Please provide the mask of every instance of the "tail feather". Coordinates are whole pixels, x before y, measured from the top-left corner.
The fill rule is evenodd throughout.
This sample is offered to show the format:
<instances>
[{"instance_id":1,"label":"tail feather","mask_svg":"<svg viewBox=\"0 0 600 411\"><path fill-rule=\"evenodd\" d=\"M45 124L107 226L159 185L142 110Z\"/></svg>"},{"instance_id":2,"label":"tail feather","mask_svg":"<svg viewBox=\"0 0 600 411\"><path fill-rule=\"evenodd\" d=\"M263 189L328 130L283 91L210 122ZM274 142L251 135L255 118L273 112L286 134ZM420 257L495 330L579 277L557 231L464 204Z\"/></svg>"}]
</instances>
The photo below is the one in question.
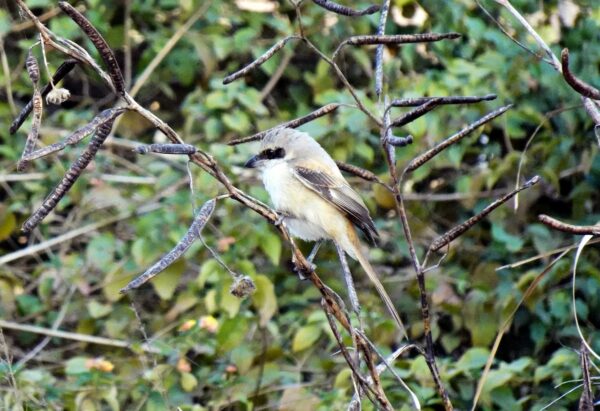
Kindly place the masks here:
<instances>
[{"instance_id":1,"label":"tail feather","mask_svg":"<svg viewBox=\"0 0 600 411\"><path fill-rule=\"evenodd\" d=\"M401 332L406 339L408 339L405 327L397 311L396 310L392 301L380 280L368 260L357 245L353 250L357 259L376 289L383 301L387 309L397 324Z\"/></svg>"}]
</instances>

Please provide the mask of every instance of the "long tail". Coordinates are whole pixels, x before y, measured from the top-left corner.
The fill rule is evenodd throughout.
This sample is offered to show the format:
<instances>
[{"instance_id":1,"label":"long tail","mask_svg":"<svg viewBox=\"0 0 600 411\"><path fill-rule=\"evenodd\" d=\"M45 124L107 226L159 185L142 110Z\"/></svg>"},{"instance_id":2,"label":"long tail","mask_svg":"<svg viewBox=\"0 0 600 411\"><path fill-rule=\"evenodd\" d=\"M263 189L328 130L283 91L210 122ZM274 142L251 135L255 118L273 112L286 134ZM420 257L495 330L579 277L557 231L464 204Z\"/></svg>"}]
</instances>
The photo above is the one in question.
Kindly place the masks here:
<instances>
[{"instance_id":1,"label":"long tail","mask_svg":"<svg viewBox=\"0 0 600 411\"><path fill-rule=\"evenodd\" d=\"M402 321L398 313L395 308L393 303L371 265L360 249L359 245L353 247L356 258L359 262L376 289L385 304L387 309L397 324L401 332L406 339L408 339L407 333Z\"/></svg>"}]
</instances>

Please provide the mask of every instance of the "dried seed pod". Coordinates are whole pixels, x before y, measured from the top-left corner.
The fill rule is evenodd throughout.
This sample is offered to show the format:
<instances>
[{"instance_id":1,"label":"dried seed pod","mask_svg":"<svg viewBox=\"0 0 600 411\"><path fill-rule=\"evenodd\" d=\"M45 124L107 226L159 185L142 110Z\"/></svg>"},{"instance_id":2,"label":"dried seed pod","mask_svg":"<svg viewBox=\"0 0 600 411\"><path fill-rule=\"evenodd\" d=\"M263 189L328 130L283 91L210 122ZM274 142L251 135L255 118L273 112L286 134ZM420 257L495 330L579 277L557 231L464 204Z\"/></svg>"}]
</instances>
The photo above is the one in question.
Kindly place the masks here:
<instances>
[{"instance_id":1,"label":"dried seed pod","mask_svg":"<svg viewBox=\"0 0 600 411\"><path fill-rule=\"evenodd\" d=\"M144 273L137 277L120 290L120 293L125 293L131 290L139 287L161 272L169 266L183 254L200 235L202 230L210 218L215 208L216 203L216 199L210 199L201 208L188 230L181 240L176 244L174 248L148 269Z\"/></svg>"},{"instance_id":2,"label":"dried seed pod","mask_svg":"<svg viewBox=\"0 0 600 411\"><path fill-rule=\"evenodd\" d=\"M121 95L125 95L125 82L113 51L105 40L95 27L91 24L87 18L76 9L68 3L64 1L59 1L58 5L84 32L96 48L108 69L108 73L110 77L112 85L117 93Z\"/></svg>"},{"instance_id":3,"label":"dried seed pod","mask_svg":"<svg viewBox=\"0 0 600 411\"><path fill-rule=\"evenodd\" d=\"M143 155L150 153L166 154L185 155L190 155L196 153L197 149L193 145L187 144L152 144L148 145L142 145L138 146L133 150L137 153Z\"/></svg>"},{"instance_id":4,"label":"dried seed pod","mask_svg":"<svg viewBox=\"0 0 600 411\"><path fill-rule=\"evenodd\" d=\"M380 10L380 6L376 5L369 6L369 7L363 10L354 10L329 0L313 0L314 3L327 10L338 14L351 17L355 17L369 15L376 13Z\"/></svg>"},{"instance_id":5,"label":"dried seed pod","mask_svg":"<svg viewBox=\"0 0 600 411\"><path fill-rule=\"evenodd\" d=\"M569 64L569 52L567 48L563 49L561 54L562 72L564 78L567 83L576 91L580 94L585 97L591 98L595 100L600 100L600 90L578 78L570 71Z\"/></svg>"},{"instance_id":6,"label":"dried seed pod","mask_svg":"<svg viewBox=\"0 0 600 411\"><path fill-rule=\"evenodd\" d=\"M33 54L32 49L30 48L27 55L25 65L30 79L36 88L38 86L40 75L39 66L37 60Z\"/></svg>"},{"instance_id":7,"label":"dried seed pod","mask_svg":"<svg viewBox=\"0 0 600 411\"><path fill-rule=\"evenodd\" d=\"M39 135L39 126L40 128L43 109L43 103L40 91L36 87L32 100L33 113L31 130L28 134L23 152L20 160L17 165L17 171L22 172L26 170L29 164L28 155L34 151Z\"/></svg>"},{"instance_id":8,"label":"dried seed pod","mask_svg":"<svg viewBox=\"0 0 600 411\"><path fill-rule=\"evenodd\" d=\"M255 68L258 67L276 54L280 50L285 46L287 42L293 39L298 39L301 37L295 36L289 36L280 40L259 57L241 69L231 74L224 78L223 84L228 84L245 75Z\"/></svg>"},{"instance_id":9,"label":"dried seed pod","mask_svg":"<svg viewBox=\"0 0 600 411\"><path fill-rule=\"evenodd\" d=\"M235 296L239 298L243 298L247 297L252 294L256 291L256 287L252 279L248 276L240 276L235 278L230 288L230 293Z\"/></svg>"},{"instance_id":10,"label":"dried seed pod","mask_svg":"<svg viewBox=\"0 0 600 411\"><path fill-rule=\"evenodd\" d=\"M40 207L26 220L22 227L22 231L27 233L34 229L56 206L77 180L83 171L89 164L95 156L98 150L110 133L114 121L110 121L100 126L86 149L74 163L69 168L61 181L42 203Z\"/></svg>"},{"instance_id":11,"label":"dried seed pod","mask_svg":"<svg viewBox=\"0 0 600 411\"><path fill-rule=\"evenodd\" d=\"M21 111L14 120L10 127L9 134L14 134L20 127L25 120L31 112L33 107L33 99L28 102L28 103ZM52 83L56 84L64 78L74 67L78 63L74 60L67 60L61 64L57 70L52 78ZM41 93L43 98L51 91L52 87L50 83L47 83L42 89Z\"/></svg>"},{"instance_id":12,"label":"dried seed pod","mask_svg":"<svg viewBox=\"0 0 600 411\"><path fill-rule=\"evenodd\" d=\"M68 100L71 95L69 90L65 88L54 88L46 95L46 100L47 104L59 105Z\"/></svg>"}]
</instances>

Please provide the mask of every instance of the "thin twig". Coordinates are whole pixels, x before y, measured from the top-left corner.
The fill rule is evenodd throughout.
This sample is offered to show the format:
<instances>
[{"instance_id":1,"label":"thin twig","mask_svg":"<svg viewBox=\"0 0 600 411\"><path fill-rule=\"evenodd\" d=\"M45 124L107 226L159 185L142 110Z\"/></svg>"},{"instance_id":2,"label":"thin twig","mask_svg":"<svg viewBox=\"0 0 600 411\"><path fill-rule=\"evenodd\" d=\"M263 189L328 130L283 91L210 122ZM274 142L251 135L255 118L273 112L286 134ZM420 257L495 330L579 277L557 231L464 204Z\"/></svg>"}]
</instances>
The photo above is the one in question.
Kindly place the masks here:
<instances>
[{"instance_id":1,"label":"thin twig","mask_svg":"<svg viewBox=\"0 0 600 411\"><path fill-rule=\"evenodd\" d=\"M65 339L87 343L121 348L134 349L131 343L126 341L84 334L51 329L38 326L17 323L0 319L0 328L10 329L25 332L50 336L51 337ZM144 344L141 347L143 351L147 352L160 353L161 351L154 347Z\"/></svg>"}]
</instances>

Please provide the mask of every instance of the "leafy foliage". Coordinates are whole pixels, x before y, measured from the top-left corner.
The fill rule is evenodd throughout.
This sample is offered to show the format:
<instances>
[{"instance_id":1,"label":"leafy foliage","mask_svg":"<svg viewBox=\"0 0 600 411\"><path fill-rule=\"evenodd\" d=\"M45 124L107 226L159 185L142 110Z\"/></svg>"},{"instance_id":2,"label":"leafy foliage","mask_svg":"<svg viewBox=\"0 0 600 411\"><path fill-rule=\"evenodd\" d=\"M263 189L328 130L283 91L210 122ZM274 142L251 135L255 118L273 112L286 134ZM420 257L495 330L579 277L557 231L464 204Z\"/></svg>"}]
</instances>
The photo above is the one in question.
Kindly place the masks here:
<instances>
[{"instance_id":1,"label":"leafy foliage","mask_svg":"<svg viewBox=\"0 0 600 411\"><path fill-rule=\"evenodd\" d=\"M10 409L166 409L343 409L354 394L349 369L339 355L315 290L289 271L289 251L265 221L232 203L221 200L203 237L228 266L253 278L258 292L244 301L230 295L231 278L209 251L198 242L180 260L132 296L122 297L117 291L171 248L191 223L193 207L220 193L217 183L197 168L191 168L194 192L190 194L184 160L131 154L131 142L155 143L163 138L137 116L123 117L112 141L30 240L31 245L89 225L84 233L0 266L0 319L61 330L133 343L129 349L53 337L41 352L19 368L19 361L45 337L3 327L0 399ZM400 131L414 135L415 143L396 152L401 166L432 145L500 105L513 101L516 108L419 169L407 182L409 217L421 256L433 238L484 208L492 199L476 193L514 188L520 159L524 156L523 175L541 174L545 183L520 195L517 213L506 204L452 245L440 268L426 275L434 313L433 332L442 375L456 408L468 408L499 328L557 248L571 245L577 240L534 222L541 212L585 225L599 221L600 160L591 124L576 95L550 67L516 46L471 1L395 1L386 30L388 34L455 31L465 35L460 41L386 48L384 69L390 97L499 94L496 101L467 106L439 108ZM213 2L157 67L139 93L139 100L158 114L191 143L213 154L257 199L269 200L253 176L240 168L252 151L252 146L229 147L225 142L303 115L322 104L353 101L329 69L302 44L290 42L283 51L244 78L225 86L221 80L294 31L296 15L289 3L275 4L277 12L263 13L240 8L253 2ZM563 259L548 272L518 310L502 342L482 392L481 409L540 409L573 387L581 377L578 355L579 341L571 313L570 260ZM3 193L0 197L0 248L4 256L30 245L18 228L83 147L71 147L58 156L37 161L19 181L15 169L31 120L13 137L7 131L14 113L6 94L9 84L17 108L29 101L31 88L24 66L25 51L36 41L34 29L24 28L13 3L2 0L0 34L10 73L0 70L0 144ZM126 34L124 1L87 1L87 16L117 52L122 69L128 43L134 81L203 1L130 1L131 30ZM380 187L351 178L365 199L382 234L382 245L369 254L409 328L409 337L418 343L423 332L418 302L419 296L402 231L393 215L393 199ZM573 25L564 14L564 1L514 2L556 52L569 46L573 71L592 83L600 77L599 6L596 2L580 0ZM383 156L378 150L378 130L363 113L343 106L336 113L303 126L338 160L353 162L386 178ZM87 122L114 101L102 84L76 68L63 83L74 97L59 108L46 108L41 133L43 144L53 143ZM308 2L301 7L304 30L318 47L329 53L348 35L372 34L379 17L340 18ZM590 345L600 351L597 313L600 308L600 256L596 247L589 245L579 266L575 302ZM367 334L387 355L401 342L371 287L354 266ZM378 110L373 91L373 48L348 46L340 56L341 67L371 110ZM440 404L424 359L412 352L395 361L395 367L428 410ZM345 295L333 247L326 246L315 261L331 287ZM95 52L71 20L59 14L46 22L52 30ZM532 49L536 47L506 12L490 1L482 3ZM383 373L385 391L398 409L409 400L393 378ZM554 405L554 409L572 409L581 392L576 390ZM55 8L54 1L27 1L38 15ZM274 88L267 84L283 62L287 64ZM537 256L542 257L510 269L498 267ZM56 69L62 56L49 52L49 65ZM458 200L442 201L445 194L458 194ZM157 352L145 351L147 341Z\"/></svg>"}]
</instances>

